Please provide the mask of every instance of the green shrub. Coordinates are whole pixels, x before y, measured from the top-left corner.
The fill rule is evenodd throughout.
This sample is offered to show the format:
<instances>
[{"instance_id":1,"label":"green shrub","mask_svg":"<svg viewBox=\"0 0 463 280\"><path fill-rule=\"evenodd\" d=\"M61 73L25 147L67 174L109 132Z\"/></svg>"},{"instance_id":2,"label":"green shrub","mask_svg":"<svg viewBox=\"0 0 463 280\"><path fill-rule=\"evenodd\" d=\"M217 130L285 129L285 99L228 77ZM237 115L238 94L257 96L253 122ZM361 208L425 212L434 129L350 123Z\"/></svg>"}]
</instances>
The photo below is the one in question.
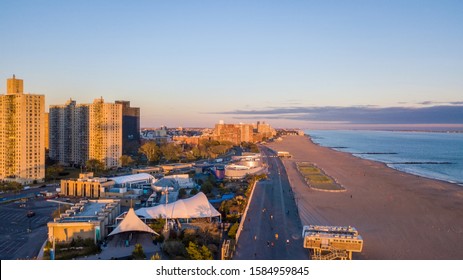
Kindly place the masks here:
<instances>
[{"instance_id":1,"label":"green shrub","mask_svg":"<svg viewBox=\"0 0 463 280\"><path fill-rule=\"evenodd\" d=\"M235 223L230 229L228 233L229 238L234 239L236 238L237 231L239 227L239 223Z\"/></svg>"}]
</instances>

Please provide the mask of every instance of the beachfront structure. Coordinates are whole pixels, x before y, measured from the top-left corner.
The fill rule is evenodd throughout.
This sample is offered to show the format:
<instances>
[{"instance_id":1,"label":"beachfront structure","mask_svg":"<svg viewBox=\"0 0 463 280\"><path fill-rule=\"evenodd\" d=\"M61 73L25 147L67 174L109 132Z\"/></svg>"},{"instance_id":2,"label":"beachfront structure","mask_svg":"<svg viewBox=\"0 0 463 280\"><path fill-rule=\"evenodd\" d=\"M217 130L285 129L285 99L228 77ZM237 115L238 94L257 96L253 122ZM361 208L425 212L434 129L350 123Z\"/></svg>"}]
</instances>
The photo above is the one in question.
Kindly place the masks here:
<instances>
[{"instance_id":1,"label":"beachfront structure","mask_svg":"<svg viewBox=\"0 0 463 280\"><path fill-rule=\"evenodd\" d=\"M50 158L64 165L75 165L84 166L89 159L95 159L100 161L107 168L116 167L120 165L119 160L122 154L122 104L104 103L103 97L95 100L92 104L76 104L76 101L70 100L63 105L54 105L50 106L50 121L49 125L50 135Z\"/></svg>"},{"instance_id":2,"label":"beachfront structure","mask_svg":"<svg viewBox=\"0 0 463 280\"><path fill-rule=\"evenodd\" d=\"M278 151L277 154L278 157L285 158L291 158L291 154L289 152L285 151Z\"/></svg>"},{"instance_id":3,"label":"beachfront structure","mask_svg":"<svg viewBox=\"0 0 463 280\"><path fill-rule=\"evenodd\" d=\"M157 206L145 208L141 208L135 211L136 214L145 218L146 219L156 219L160 218L175 219L185 219L206 218L210 219L214 217L219 217L220 220L221 215L209 202L207 198L204 193L200 192L192 197L185 199L178 200L172 203L166 204L161 204Z\"/></svg>"},{"instance_id":4,"label":"beachfront structure","mask_svg":"<svg viewBox=\"0 0 463 280\"><path fill-rule=\"evenodd\" d=\"M59 218L55 218L54 221L47 224L48 230L48 240L53 243L67 243L78 238L87 239L92 239L96 243L103 240L107 236L114 226L115 220L120 215L120 205L119 200L109 199L100 199L98 200L82 200L61 214Z\"/></svg>"},{"instance_id":5,"label":"beachfront structure","mask_svg":"<svg viewBox=\"0 0 463 280\"><path fill-rule=\"evenodd\" d=\"M15 181L24 184L30 184L36 182L43 182L45 175L45 112L44 108L45 104L45 99L44 95L30 94L23 93L23 79L17 79L13 74L13 78L7 79L7 93L4 95L0 95L0 180Z\"/></svg>"},{"instance_id":6,"label":"beachfront structure","mask_svg":"<svg viewBox=\"0 0 463 280\"><path fill-rule=\"evenodd\" d=\"M260 153L244 153L240 156L232 156L232 163L225 165L225 170L224 174L226 178L231 179L242 179L248 175L256 175L265 173L267 170L265 165L263 164Z\"/></svg>"},{"instance_id":7,"label":"beachfront structure","mask_svg":"<svg viewBox=\"0 0 463 280\"><path fill-rule=\"evenodd\" d=\"M160 235L153 230L144 222L138 217L133 208L130 208L128 212L126 213L124 218L122 220L117 226L108 236L129 232L142 232L149 233L155 235Z\"/></svg>"},{"instance_id":8,"label":"beachfront structure","mask_svg":"<svg viewBox=\"0 0 463 280\"><path fill-rule=\"evenodd\" d=\"M363 247L363 240L356 229L354 227L346 226L328 226L310 225L305 227L304 225L302 235L304 248L310 249L311 259L322 260L332 260L336 259L347 260L352 260L352 252L361 252Z\"/></svg>"}]
</instances>

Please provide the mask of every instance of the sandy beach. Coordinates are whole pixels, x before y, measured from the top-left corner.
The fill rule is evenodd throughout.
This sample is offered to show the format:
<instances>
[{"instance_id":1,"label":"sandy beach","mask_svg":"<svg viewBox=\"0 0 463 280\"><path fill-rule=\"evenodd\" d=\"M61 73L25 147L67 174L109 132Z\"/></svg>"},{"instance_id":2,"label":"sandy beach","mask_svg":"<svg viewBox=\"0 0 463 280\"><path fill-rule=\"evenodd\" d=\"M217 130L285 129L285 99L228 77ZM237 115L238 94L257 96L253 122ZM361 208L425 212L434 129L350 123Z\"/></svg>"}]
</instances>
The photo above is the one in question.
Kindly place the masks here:
<instances>
[{"instance_id":1,"label":"sandy beach","mask_svg":"<svg viewBox=\"0 0 463 280\"><path fill-rule=\"evenodd\" d=\"M459 259L463 259L463 187L453 184L408 174L392 169L381 163L358 158L348 153L337 151L316 145L306 136L285 136L282 141L268 144L269 147L277 151L289 151L293 158L283 160L294 192L302 224L350 225L356 227L364 240L364 248L362 253L354 255L354 259L392 260L399 259ZM348 190L340 193L329 193L310 189L296 169L295 162L312 162Z\"/></svg>"}]
</instances>

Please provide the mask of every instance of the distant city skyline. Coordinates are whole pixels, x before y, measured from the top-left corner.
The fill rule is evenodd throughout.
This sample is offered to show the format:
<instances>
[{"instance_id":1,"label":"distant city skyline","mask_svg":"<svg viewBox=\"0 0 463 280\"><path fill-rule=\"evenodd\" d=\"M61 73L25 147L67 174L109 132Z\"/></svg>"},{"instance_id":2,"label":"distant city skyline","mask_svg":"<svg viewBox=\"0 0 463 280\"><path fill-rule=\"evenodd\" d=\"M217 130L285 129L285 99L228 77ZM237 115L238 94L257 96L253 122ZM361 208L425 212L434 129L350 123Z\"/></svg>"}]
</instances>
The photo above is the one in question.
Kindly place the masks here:
<instances>
[{"instance_id":1,"label":"distant city skyline","mask_svg":"<svg viewBox=\"0 0 463 280\"><path fill-rule=\"evenodd\" d=\"M135 107L140 107L141 127L154 127L158 126L211 127L220 120L230 123L266 121L275 127L327 128L408 127L463 127L463 18L463 2L459 1L223 1L167 1L105 2L85 1L74 2L44 1L39 3L6 0L0 4L0 34L3 39L0 48L0 80L4 81L14 74L25 82L24 92L45 95L46 106L63 104L71 98L83 103L91 103L102 96L106 101L127 100ZM0 94L6 93L6 88L2 86Z\"/></svg>"}]
</instances>

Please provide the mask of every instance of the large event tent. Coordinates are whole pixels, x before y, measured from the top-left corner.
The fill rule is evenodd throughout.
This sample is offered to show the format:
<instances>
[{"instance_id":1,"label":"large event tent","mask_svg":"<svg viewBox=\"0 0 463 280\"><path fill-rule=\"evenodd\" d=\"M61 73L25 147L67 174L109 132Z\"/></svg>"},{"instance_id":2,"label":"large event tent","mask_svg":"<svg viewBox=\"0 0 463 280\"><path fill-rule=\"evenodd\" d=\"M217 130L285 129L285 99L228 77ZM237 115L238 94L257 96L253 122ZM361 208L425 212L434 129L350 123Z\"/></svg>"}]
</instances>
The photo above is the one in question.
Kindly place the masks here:
<instances>
[{"instance_id":1,"label":"large event tent","mask_svg":"<svg viewBox=\"0 0 463 280\"><path fill-rule=\"evenodd\" d=\"M153 233L154 234L159 235L148 226L138 217L133 208L130 208L125 217L122 221L108 236L114 235L119 233L136 231L143 232Z\"/></svg>"},{"instance_id":2,"label":"large event tent","mask_svg":"<svg viewBox=\"0 0 463 280\"><path fill-rule=\"evenodd\" d=\"M142 216L146 218L150 218L155 219L160 217L164 218L173 219L184 218L182 219L199 218L207 218L216 217L221 215L209 202L206 196L201 192L192 197L187 199L178 200L175 202L165 205L160 205L152 207L146 208L141 208L135 211L137 215Z\"/></svg>"}]
</instances>

